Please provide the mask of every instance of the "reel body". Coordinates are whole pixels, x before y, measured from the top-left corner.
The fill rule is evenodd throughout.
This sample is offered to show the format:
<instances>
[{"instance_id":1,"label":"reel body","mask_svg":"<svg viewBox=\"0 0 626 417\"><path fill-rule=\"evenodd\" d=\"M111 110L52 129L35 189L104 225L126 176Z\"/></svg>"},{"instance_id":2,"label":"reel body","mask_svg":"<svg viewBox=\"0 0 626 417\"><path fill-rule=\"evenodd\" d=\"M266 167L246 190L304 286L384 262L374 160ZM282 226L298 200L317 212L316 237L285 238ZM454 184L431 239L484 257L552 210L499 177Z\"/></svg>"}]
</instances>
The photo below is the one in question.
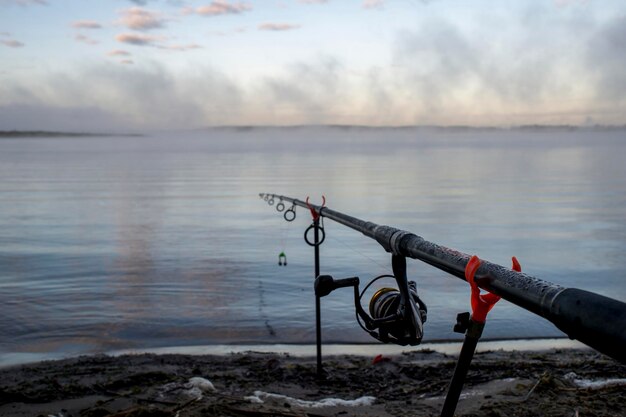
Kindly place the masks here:
<instances>
[{"instance_id":1,"label":"reel body","mask_svg":"<svg viewBox=\"0 0 626 417\"><path fill-rule=\"evenodd\" d=\"M361 327L373 337L381 342L412 346L420 344L423 337L423 325L427 318L427 307L417 294L417 287L415 281L408 281L406 277L406 263L404 257L394 255L392 262L394 266L394 275L382 275L375 278L366 285L363 291L359 292L360 279L356 277L336 280L328 275L321 275L316 278L315 285L316 296L321 297L328 295L337 288L348 287L354 287L354 299L357 321ZM369 315L362 306L361 301L368 288L375 282L384 278L394 278L399 288L384 287L376 291L369 302Z\"/></svg>"}]
</instances>

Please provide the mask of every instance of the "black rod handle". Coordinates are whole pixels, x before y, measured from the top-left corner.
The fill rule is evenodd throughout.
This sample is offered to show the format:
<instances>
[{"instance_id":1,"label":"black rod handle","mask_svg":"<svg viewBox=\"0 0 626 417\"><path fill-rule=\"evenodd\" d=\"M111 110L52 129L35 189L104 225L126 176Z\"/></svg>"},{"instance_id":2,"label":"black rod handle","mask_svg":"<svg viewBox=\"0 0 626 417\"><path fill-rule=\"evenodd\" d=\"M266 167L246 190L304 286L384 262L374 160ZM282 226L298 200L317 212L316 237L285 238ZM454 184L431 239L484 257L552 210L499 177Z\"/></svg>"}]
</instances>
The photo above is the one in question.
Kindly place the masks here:
<instances>
[{"instance_id":1,"label":"black rod handle","mask_svg":"<svg viewBox=\"0 0 626 417\"><path fill-rule=\"evenodd\" d=\"M599 351L604 353L622 362L626 362L626 303L584 290L573 288L568 288L559 293L552 301L550 310L547 314L547 318L572 339L576 339Z\"/></svg>"}]
</instances>

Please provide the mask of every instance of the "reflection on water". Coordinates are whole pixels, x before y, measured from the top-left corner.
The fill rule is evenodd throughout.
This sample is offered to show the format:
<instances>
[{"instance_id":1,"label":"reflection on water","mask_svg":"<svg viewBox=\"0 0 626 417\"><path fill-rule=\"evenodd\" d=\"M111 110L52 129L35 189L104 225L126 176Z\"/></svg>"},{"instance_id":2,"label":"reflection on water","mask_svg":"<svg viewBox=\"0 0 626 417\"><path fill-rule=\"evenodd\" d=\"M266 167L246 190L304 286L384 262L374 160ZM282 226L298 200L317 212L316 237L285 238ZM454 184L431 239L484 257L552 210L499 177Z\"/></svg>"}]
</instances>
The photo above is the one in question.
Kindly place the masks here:
<instances>
[{"instance_id":1,"label":"reflection on water","mask_svg":"<svg viewBox=\"0 0 626 417\"><path fill-rule=\"evenodd\" d=\"M498 131L374 130L309 128L285 129L220 130L139 138L21 139L0 141L0 290L3 296L3 313L0 319L0 353L14 352L79 353L131 348L228 343L311 343L314 339L311 249L302 242L302 233L311 220L302 209L293 223L285 223L275 209L264 204L256 195L266 191L316 199L324 193L330 207L370 221L410 230L431 240L508 266L512 255L518 256L526 273L567 286L583 288L622 300L626 299L626 213L623 209L626 197L626 147L622 131ZM323 272L339 277L359 275L363 281L390 270L388 255L375 242L330 221L326 223L327 239L321 248ZM430 308L425 340L456 339L451 329L456 313L469 308L467 285L419 262L409 262L409 273ZM502 338L561 336L550 323L503 301L492 312L485 337ZM324 340L348 343L371 341L355 324L350 291L338 291L323 299ZM287 251L289 267L277 267L277 253Z\"/></svg>"}]
</instances>

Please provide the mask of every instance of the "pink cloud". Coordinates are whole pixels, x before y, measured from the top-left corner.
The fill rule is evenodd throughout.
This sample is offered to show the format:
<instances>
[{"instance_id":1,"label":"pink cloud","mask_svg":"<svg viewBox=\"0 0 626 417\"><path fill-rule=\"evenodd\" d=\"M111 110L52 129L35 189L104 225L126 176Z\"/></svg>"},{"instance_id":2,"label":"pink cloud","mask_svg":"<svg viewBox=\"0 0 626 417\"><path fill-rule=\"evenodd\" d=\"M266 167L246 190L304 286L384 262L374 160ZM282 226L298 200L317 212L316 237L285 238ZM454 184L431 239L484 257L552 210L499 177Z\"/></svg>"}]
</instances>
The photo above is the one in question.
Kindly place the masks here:
<instances>
[{"instance_id":1,"label":"pink cloud","mask_svg":"<svg viewBox=\"0 0 626 417\"><path fill-rule=\"evenodd\" d=\"M296 25L284 23L265 23L258 26L259 31L260 30L273 31L283 31L292 30L300 28L300 25Z\"/></svg>"},{"instance_id":2,"label":"pink cloud","mask_svg":"<svg viewBox=\"0 0 626 417\"><path fill-rule=\"evenodd\" d=\"M99 42L93 39L81 34L77 34L74 38L77 42L80 42L91 45L95 45L99 43Z\"/></svg>"},{"instance_id":3,"label":"pink cloud","mask_svg":"<svg viewBox=\"0 0 626 417\"><path fill-rule=\"evenodd\" d=\"M153 36L141 34L133 33L125 33L116 35L115 39L120 42L140 46L154 46L165 39L164 37L160 36Z\"/></svg>"},{"instance_id":4,"label":"pink cloud","mask_svg":"<svg viewBox=\"0 0 626 417\"><path fill-rule=\"evenodd\" d=\"M197 14L205 16L214 16L232 14L239 14L251 10L251 6L245 3L237 2L239 3L231 3L226 0L215 0L208 5L195 8L185 8L183 11L184 14Z\"/></svg>"},{"instance_id":5,"label":"pink cloud","mask_svg":"<svg viewBox=\"0 0 626 417\"><path fill-rule=\"evenodd\" d=\"M94 21L88 20L82 20L80 21L76 21L72 23L72 27L79 29L99 29L103 27L98 23Z\"/></svg>"},{"instance_id":6,"label":"pink cloud","mask_svg":"<svg viewBox=\"0 0 626 417\"><path fill-rule=\"evenodd\" d=\"M11 39L7 40L4 40L0 41L0 43L12 48L19 48L24 46L24 44L18 41Z\"/></svg>"},{"instance_id":7,"label":"pink cloud","mask_svg":"<svg viewBox=\"0 0 626 417\"><path fill-rule=\"evenodd\" d=\"M163 18L160 13L154 12L138 7L134 7L127 9L120 12L121 16L118 22L130 29L139 30L147 30L160 28L164 27L165 23L167 19Z\"/></svg>"},{"instance_id":8,"label":"pink cloud","mask_svg":"<svg viewBox=\"0 0 626 417\"><path fill-rule=\"evenodd\" d=\"M121 65L122 64L129 65L135 64L134 63L133 61L129 59L124 59L126 60L120 60Z\"/></svg>"},{"instance_id":9,"label":"pink cloud","mask_svg":"<svg viewBox=\"0 0 626 417\"><path fill-rule=\"evenodd\" d=\"M119 50L114 50L110 51L107 55L112 56L129 56L132 54L126 51L122 50L117 49Z\"/></svg>"},{"instance_id":10,"label":"pink cloud","mask_svg":"<svg viewBox=\"0 0 626 417\"><path fill-rule=\"evenodd\" d=\"M120 42L138 46L144 46L153 47L166 50L179 51L186 51L203 48L200 45L196 44L176 45L168 44L168 38L164 36L154 36L137 33L127 33L116 35L115 39ZM115 50L108 53L111 56L127 56L131 54L121 50Z\"/></svg>"},{"instance_id":11,"label":"pink cloud","mask_svg":"<svg viewBox=\"0 0 626 417\"><path fill-rule=\"evenodd\" d=\"M187 51L197 49L202 49L202 46L201 46L197 44L190 44L186 45L165 45L159 46L159 48L168 50L177 51Z\"/></svg>"},{"instance_id":12,"label":"pink cloud","mask_svg":"<svg viewBox=\"0 0 626 417\"><path fill-rule=\"evenodd\" d=\"M385 0L364 0L363 3L362 7L368 9L370 9L379 8L383 6L385 2Z\"/></svg>"}]
</instances>

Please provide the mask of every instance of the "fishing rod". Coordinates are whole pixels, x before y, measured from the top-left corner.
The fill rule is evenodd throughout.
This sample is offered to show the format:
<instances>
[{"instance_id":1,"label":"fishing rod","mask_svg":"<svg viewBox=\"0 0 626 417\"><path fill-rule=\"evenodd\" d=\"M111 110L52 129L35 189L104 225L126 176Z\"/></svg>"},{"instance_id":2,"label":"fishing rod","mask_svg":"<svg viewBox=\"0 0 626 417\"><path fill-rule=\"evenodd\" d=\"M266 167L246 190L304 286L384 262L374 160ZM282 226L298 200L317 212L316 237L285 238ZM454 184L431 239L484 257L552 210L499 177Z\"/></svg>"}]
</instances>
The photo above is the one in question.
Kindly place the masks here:
<instances>
[{"instance_id":1,"label":"fishing rod","mask_svg":"<svg viewBox=\"0 0 626 417\"><path fill-rule=\"evenodd\" d=\"M588 291L576 288L567 288L497 264L482 260L473 272L472 279L479 287L492 293L494 297L500 297L548 320L572 339L575 339L623 363L626 363L626 303ZM263 193L259 196L267 201L277 199L284 206L284 202L292 203L292 207L283 216L289 221L295 219L295 206L306 208L320 217L329 219L355 230L377 241L385 250L393 255L392 260L403 257L420 260L461 279L468 280L467 269L472 259L470 255L436 244L410 232L360 219L328 208L285 196ZM337 279L332 285L354 286L355 282L343 282ZM411 299L413 295L406 295L402 298L407 302Z\"/></svg>"}]
</instances>

